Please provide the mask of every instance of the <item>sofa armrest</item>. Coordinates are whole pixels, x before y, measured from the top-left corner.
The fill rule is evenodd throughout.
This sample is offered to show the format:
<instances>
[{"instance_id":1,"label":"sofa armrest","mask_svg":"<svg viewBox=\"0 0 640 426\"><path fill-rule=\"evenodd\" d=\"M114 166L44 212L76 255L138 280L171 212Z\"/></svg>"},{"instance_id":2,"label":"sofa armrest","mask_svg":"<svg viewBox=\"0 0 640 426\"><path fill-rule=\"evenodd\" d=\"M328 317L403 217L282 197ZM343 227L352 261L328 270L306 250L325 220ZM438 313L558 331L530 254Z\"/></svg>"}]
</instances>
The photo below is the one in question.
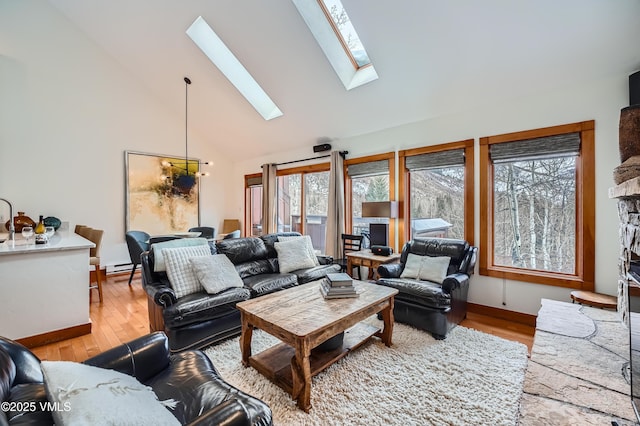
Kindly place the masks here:
<instances>
[{"instance_id":1,"label":"sofa armrest","mask_svg":"<svg viewBox=\"0 0 640 426\"><path fill-rule=\"evenodd\" d=\"M170 355L167 336L161 332L156 332L138 338L129 342L113 348L84 361L84 364L104 368L115 370L135 377L142 382L158 374L169 366L170 359Z\"/></svg>"},{"instance_id":2,"label":"sofa armrest","mask_svg":"<svg viewBox=\"0 0 640 426\"><path fill-rule=\"evenodd\" d=\"M164 308L165 308L174 304L178 301L174 291L170 286L160 283L155 283L150 285L143 283L143 287L147 293L156 304Z\"/></svg>"},{"instance_id":3,"label":"sofa armrest","mask_svg":"<svg viewBox=\"0 0 640 426\"><path fill-rule=\"evenodd\" d=\"M250 426L251 422L246 409L242 403L236 399L229 399L204 413L193 421L189 423L189 426L219 425L232 426Z\"/></svg>"},{"instance_id":4,"label":"sofa armrest","mask_svg":"<svg viewBox=\"0 0 640 426\"><path fill-rule=\"evenodd\" d=\"M169 284L165 273L153 273L153 261L151 256L151 252L142 252L141 259L141 268L142 286L150 298L158 305L164 308L173 305L177 300L175 293Z\"/></svg>"},{"instance_id":5,"label":"sofa armrest","mask_svg":"<svg viewBox=\"0 0 640 426\"><path fill-rule=\"evenodd\" d=\"M460 273L456 273L450 275L445 278L442 284L442 288L444 292L448 294L452 294L456 290L464 287L468 287L469 281L469 276L465 274Z\"/></svg>"},{"instance_id":6,"label":"sofa armrest","mask_svg":"<svg viewBox=\"0 0 640 426\"><path fill-rule=\"evenodd\" d=\"M325 255L318 255L316 256L318 260L320 265L328 265L333 264L333 256Z\"/></svg>"},{"instance_id":7,"label":"sofa armrest","mask_svg":"<svg viewBox=\"0 0 640 426\"><path fill-rule=\"evenodd\" d=\"M385 264L379 265L377 271L380 278L399 278L401 274L401 269L402 265L398 263L394 263L390 264Z\"/></svg>"}]
</instances>

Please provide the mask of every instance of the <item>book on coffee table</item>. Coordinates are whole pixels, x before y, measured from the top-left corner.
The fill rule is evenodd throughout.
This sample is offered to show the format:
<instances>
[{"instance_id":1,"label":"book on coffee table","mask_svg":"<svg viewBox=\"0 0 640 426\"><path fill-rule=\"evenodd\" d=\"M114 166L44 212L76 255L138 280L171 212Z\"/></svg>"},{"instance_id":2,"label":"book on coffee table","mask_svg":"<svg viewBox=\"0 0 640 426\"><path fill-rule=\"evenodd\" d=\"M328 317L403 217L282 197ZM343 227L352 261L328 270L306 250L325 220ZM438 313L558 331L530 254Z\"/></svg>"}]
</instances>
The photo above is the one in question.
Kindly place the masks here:
<instances>
[{"instance_id":1,"label":"book on coffee table","mask_svg":"<svg viewBox=\"0 0 640 426\"><path fill-rule=\"evenodd\" d=\"M332 287L328 279L322 281L319 287L320 291L325 299L358 297L358 293L352 285L350 286Z\"/></svg>"},{"instance_id":2,"label":"book on coffee table","mask_svg":"<svg viewBox=\"0 0 640 426\"><path fill-rule=\"evenodd\" d=\"M352 278L346 273L327 273L326 277L332 287L352 286Z\"/></svg>"}]
</instances>

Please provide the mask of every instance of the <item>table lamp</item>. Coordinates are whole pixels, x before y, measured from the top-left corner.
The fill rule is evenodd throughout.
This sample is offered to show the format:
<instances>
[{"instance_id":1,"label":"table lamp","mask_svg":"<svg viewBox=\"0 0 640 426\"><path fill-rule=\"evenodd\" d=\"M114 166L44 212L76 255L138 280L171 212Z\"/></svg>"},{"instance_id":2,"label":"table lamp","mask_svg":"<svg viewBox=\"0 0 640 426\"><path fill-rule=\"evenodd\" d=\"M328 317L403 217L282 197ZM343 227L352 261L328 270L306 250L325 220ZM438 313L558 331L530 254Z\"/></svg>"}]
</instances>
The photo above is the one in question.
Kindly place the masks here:
<instances>
[{"instance_id":1,"label":"table lamp","mask_svg":"<svg viewBox=\"0 0 640 426\"><path fill-rule=\"evenodd\" d=\"M362 202L362 217L381 218L398 218L398 203L395 201L377 201L375 202ZM392 251L389 246L388 241L388 223L371 223L369 224L371 251L377 254L391 254ZM376 253L376 251L380 251L380 253Z\"/></svg>"}]
</instances>

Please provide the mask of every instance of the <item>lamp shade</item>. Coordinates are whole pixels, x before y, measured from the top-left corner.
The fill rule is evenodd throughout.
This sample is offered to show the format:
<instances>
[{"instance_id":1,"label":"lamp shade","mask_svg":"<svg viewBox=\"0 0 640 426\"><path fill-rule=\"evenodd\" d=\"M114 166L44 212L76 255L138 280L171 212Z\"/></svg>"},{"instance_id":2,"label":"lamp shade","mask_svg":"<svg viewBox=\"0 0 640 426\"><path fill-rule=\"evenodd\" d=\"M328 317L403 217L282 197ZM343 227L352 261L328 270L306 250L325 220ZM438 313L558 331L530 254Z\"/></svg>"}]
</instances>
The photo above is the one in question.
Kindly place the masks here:
<instances>
[{"instance_id":1,"label":"lamp shade","mask_svg":"<svg viewBox=\"0 0 640 426\"><path fill-rule=\"evenodd\" d=\"M395 201L380 201L378 202L362 202L362 217L390 218L398 218L398 203Z\"/></svg>"}]
</instances>

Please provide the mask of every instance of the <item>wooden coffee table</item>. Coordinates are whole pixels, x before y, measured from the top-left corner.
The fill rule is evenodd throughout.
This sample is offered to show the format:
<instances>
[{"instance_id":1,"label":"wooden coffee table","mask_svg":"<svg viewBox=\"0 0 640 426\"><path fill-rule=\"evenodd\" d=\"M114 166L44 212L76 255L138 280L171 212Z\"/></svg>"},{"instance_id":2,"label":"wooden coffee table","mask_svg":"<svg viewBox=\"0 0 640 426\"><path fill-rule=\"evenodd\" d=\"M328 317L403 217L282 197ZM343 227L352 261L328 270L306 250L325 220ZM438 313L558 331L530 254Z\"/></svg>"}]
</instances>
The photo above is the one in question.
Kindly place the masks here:
<instances>
[{"instance_id":1,"label":"wooden coffee table","mask_svg":"<svg viewBox=\"0 0 640 426\"><path fill-rule=\"evenodd\" d=\"M319 281L306 284L238 303L237 307L241 313L242 331L240 342L242 354L242 362L245 367L251 366L289 393L301 409L308 412L310 408L311 382L313 377L361 345L372 336L380 337L387 347L392 345L393 303L396 289L354 280L354 285L359 293L357 298L324 299L319 290ZM251 347L252 332L256 327L280 339L282 343L252 356ZM325 352L311 350L344 330L344 339L341 347ZM383 315L383 330L360 322L379 312Z\"/></svg>"}]
</instances>

